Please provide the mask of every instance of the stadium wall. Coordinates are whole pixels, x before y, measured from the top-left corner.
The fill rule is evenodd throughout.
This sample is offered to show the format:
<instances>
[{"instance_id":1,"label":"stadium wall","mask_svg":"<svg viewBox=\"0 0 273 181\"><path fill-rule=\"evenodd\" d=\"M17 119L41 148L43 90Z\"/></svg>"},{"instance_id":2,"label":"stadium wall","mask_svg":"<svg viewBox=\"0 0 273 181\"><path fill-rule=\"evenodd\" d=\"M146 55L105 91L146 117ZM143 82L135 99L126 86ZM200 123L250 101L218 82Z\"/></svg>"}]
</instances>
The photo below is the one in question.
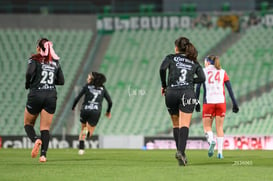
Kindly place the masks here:
<instances>
[{"instance_id":1,"label":"stadium wall","mask_svg":"<svg viewBox=\"0 0 273 181\"><path fill-rule=\"evenodd\" d=\"M231 5L230 9L237 11L242 11L242 10L246 11L250 11L255 9L256 2L254 1L256 0L246 0L242 1L234 0L227 0L221 1L217 0L211 1L213 0L184 0L183 3L188 4L195 4L197 5L196 8L197 11L206 11L206 12L218 10L219 11L221 11L221 9L224 3L227 3ZM179 12L181 7L181 0L163 0L163 7L164 12Z\"/></svg>"},{"instance_id":2,"label":"stadium wall","mask_svg":"<svg viewBox=\"0 0 273 181\"><path fill-rule=\"evenodd\" d=\"M133 136L100 136L94 135L91 139L85 140L85 148L90 149L141 149L145 150L162 149L176 149L175 143L172 137L155 137ZM253 135L243 136L241 135L233 136L228 135L224 137L224 149L229 150L273 150L273 136L258 136ZM33 144L28 137L16 136L0 136L0 149L3 148L28 149L33 148ZM52 136L49 144L49 148L58 149L63 149L70 148L77 149L79 143L78 136ZM194 137L188 139L187 144L187 149L208 149L209 146L205 138L206 137Z\"/></svg>"},{"instance_id":3,"label":"stadium wall","mask_svg":"<svg viewBox=\"0 0 273 181\"><path fill-rule=\"evenodd\" d=\"M168 13L164 14L160 13L155 14L125 14L103 15L99 15L97 21L97 31L101 33L110 33L114 31L133 30L151 30L186 29L192 28L195 21L198 21L199 17L194 17L177 13ZM240 15L232 12L228 14L224 14L214 15L210 13L206 15L211 16L212 27L230 28L235 32L239 32L241 27L245 27L247 22L250 18L249 14L244 14ZM264 15L256 15L262 20L258 23L267 27L273 27L273 12L269 12ZM203 26L200 22L201 26Z\"/></svg>"},{"instance_id":4,"label":"stadium wall","mask_svg":"<svg viewBox=\"0 0 273 181\"><path fill-rule=\"evenodd\" d=\"M47 15L19 14L0 14L1 29L2 28L26 28L55 29L90 29L95 30L97 25L93 22L96 22L96 15Z\"/></svg>"},{"instance_id":5,"label":"stadium wall","mask_svg":"<svg viewBox=\"0 0 273 181\"><path fill-rule=\"evenodd\" d=\"M37 1L33 0L2 0L0 3L0 13L29 13L56 14L81 14L85 13L89 14L102 13L117 13L140 12L146 11L151 12L174 12L185 11L185 9L180 6L189 5L193 5L194 9L189 10L192 11L218 11L229 10L233 11L250 10L255 10L261 9L261 5L263 2L267 2L271 8L273 0L245 0L241 1L235 0L132 0L128 1L124 0L81 0L82 1L74 0L57 0L41 0Z\"/></svg>"}]
</instances>

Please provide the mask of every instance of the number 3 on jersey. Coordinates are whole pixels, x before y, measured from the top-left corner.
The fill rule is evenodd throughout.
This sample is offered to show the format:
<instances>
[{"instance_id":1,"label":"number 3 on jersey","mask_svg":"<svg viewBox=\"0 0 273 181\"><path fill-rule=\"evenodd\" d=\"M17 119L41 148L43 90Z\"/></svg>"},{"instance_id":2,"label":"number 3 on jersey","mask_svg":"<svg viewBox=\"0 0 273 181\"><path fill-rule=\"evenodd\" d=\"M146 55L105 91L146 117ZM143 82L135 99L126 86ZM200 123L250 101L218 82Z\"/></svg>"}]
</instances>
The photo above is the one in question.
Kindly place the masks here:
<instances>
[{"instance_id":1,"label":"number 3 on jersey","mask_svg":"<svg viewBox=\"0 0 273 181\"><path fill-rule=\"evenodd\" d=\"M46 71L44 70L41 72L42 78L40 82L40 83L45 84L53 84L54 73L52 72Z\"/></svg>"},{"instance_id":2,"label":"number 3 on jersey","mask_svg":"<svg viewBox=\"0 0 273 181\"><path fill-rule=\"evenodd\" d=\"M179 78L179 82L184 82L186 79L187 70L185 69L181 69L180 73L181 73L180 77Z\"/></svg>"},{"instance_id":3,"label":"number 3 on jersey","mask_svg":"<svg viewBox=\"0 0 273 181\"><path fill-rule=\"evenodd\" d=\"M211 84L213 84L216 80L219 84L221 80L220 79L220 71L208 71L208 83Z\"/></svg>"}]
</instances>

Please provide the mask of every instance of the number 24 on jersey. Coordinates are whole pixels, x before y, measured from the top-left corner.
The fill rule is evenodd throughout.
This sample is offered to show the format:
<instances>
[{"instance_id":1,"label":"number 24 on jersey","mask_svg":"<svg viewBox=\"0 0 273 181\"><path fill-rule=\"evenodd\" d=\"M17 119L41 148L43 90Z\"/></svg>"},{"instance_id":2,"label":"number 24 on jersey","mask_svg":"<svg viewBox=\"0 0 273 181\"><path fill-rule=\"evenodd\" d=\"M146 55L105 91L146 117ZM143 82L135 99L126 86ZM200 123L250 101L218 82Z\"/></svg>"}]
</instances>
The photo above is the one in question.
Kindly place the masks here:
<instances>
[{"instance_id":1,"label":"number 24 on jersey","mask_svg":"<svg viewBox=\"0 0 273 181\"><path fill-rule=\"evenodd\" d=\"M215 82L220 83L221 79L220 81L220 71L208 71L208 83L210 84L214 84Z\"/></svg>"}]
</instances>

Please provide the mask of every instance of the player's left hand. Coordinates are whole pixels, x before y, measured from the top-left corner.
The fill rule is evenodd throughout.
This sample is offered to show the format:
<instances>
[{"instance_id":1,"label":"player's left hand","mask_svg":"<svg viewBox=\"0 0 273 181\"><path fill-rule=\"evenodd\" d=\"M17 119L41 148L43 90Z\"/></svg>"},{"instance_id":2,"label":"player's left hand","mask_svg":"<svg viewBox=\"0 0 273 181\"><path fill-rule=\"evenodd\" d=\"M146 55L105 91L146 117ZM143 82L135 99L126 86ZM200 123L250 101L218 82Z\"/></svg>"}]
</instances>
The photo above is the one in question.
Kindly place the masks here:
<instances>
[{"instance_id":1,"label":"player's left hand","mask_svg":"<svg viewBox=\"0 0 273 181\"><path fill-rule=\"evenodd\" d=\"M161 91L162 96L165 96L166 88L163 88L162 86Z\"/></svg>"},{"instance_id":2,"label":"player's left hand","mask_svg":"<svg viewBox=\"0 0 273 181\"><path fill-rule=\"evenodd\" d=\"M239 112L239 108L238 105L234 104L232 110L234 113L238 113Z\"/></svg>"},{"instance_id":3,"label":"player's left hand","mask_svg":"<svg viewBox=\"0 0 273 181\"><path fill-rule=\"evenodd\" d=\"M25 89L29 89L30 87L28 83L25 83Z\"/></svg>"},{"instance_id":4,"label":"player's left hand","mask_svg":"<svg viewBox=\"0 0 273 181\"><path fill-rule=\"evenodd\" d=\"M196 112L200 112L201 108L200 107L200 103L197 103L195 108Z\"/></svg>"},{"instance_id":5,"label":"player's left hand","mask_svg":"<svg viewBox=\"0 0 273 181\"><path fill-rule=\"evenodd\" d=\"M110 112L106 112L105 115L109 120L111 117L111 113Z\"/></svg>"}]
</instances>

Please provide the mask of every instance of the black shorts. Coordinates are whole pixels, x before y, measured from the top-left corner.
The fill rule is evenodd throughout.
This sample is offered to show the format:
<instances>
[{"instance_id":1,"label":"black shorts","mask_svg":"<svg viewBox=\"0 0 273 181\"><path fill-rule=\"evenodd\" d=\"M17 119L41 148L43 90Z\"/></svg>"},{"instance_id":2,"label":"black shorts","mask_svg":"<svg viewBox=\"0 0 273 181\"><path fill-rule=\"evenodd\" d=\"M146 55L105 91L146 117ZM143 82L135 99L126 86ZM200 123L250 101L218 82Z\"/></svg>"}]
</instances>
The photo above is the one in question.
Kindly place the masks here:
<instances>
[{"instance_id":1,"label":"black shorts","mask_svg":"<svg viewBox=\"0 0 273 181\"><path fill-rule=\"evenodd\" d=\"M168 89L166 90L165 99L165 103L169 112L170 115L179 115L179 110L185 113L193 113L195 106L197 102L194 91L190 89Z\"/></svg>"},{"instance_id":2,"label":"black shorts","mask_svg":"<svg viewBox=\"0 0 273 181\"><path fill-rule=\"evenodd\" d=\"M99 120L101 113L100 111L91 111L81 110L80 118L80 122L84 124L86 124L87 121L88 123L88 124L94 127L95 126L96 126Z\"/></svg>"},{"instance_id":3,"label":"black shorts","mask_svg":"<svg viewBox=\"0 0 273 181\"><path fill-rule=\"evenodd\" d=\"M27 109L29 113L35 115L41 112L42 110L43 109L49 113L52 114L54 114L56 109L57 93L56 91L35 91L33 90L29 92L27 101L26 106Z\"/></svg>"}]
</instances>

